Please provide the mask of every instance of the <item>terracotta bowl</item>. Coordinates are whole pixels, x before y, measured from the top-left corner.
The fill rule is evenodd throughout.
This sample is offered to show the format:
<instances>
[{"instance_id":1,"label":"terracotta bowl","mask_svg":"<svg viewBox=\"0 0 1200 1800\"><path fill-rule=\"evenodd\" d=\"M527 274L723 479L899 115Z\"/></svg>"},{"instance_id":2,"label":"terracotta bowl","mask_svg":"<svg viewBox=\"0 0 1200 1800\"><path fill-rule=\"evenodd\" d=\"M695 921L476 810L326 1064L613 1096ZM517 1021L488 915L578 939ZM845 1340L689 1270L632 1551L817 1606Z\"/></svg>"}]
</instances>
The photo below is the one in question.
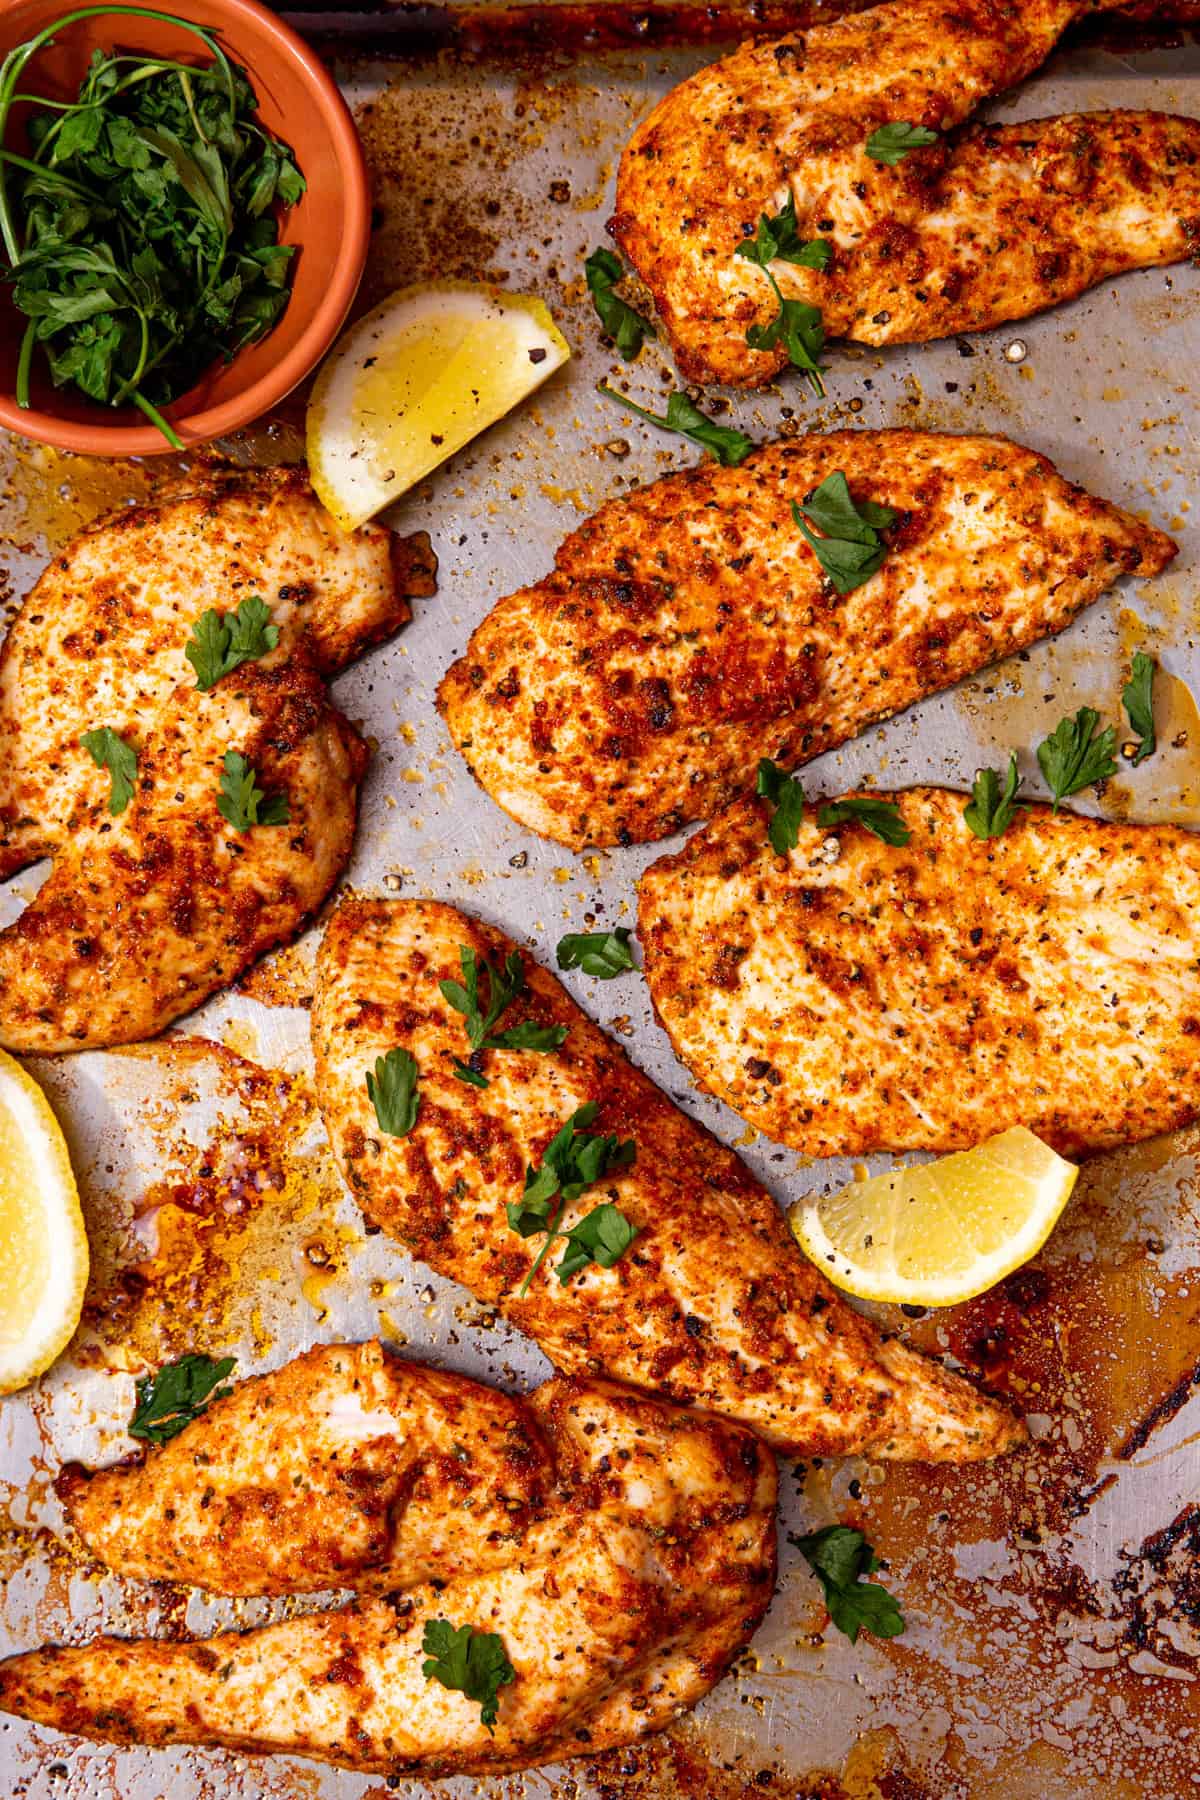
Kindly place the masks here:
<instances>
[{"instance_id":1,"label":"terracotta bowl","mask_svg":"<svg viewBox=\"0 0 1200 1800\"><path fill-rule=\"evenodd\" d=\"M226 364L220 363L163 412L185 445L194 445L237 429L273 407L312 370L338 333L360 284L371 224L366 171L354 123L332 78L302 40L256 0L162 0L162 9L214 30L229 57L244 67L256 93L262 124L290 144L307 183L306 195L285 213L280 242L296 245L289 304L272 330ZM109 409L71 388L55 389L42 354L35 349L29 410L19 409L15 397L16 366L25 320L12 304L7 284L0 284L0 426L60 448L108 456L147 455L169 449L160 432L135 408ZM23 90L73 100L93 50L118 45L194 62L206 59L205 46L188 32L151 17L108 15L79 20L33 57L22 79ZM73 8L70 0L0 0L0 57ZM23 134L19 112L9 127L10 148Z\"/></svg>"}]
</instances>

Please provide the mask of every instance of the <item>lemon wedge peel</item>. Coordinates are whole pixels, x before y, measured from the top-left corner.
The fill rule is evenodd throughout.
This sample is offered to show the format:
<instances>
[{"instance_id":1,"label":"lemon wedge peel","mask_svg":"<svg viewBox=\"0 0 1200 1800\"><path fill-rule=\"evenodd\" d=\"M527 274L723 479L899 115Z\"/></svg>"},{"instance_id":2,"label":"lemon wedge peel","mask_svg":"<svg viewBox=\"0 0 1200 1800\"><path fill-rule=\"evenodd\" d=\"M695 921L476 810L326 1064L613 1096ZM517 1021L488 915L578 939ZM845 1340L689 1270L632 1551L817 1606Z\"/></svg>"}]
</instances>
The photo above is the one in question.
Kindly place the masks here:
<instances>
[{"instance_id":1,"label":"lemon wedge peel","mask_svg":"<svg viewBox=\"0 0 1200 1800\"><path fill-rule=\"evenodd\" d=\"M339 525L352 530L382 510L527 397L570 358L570 350L542 299L463 281L439 281L398 290L344 333L322 365L307 406L306 433L310 476L317 495Z\"/></svg>"},{"instance_id":2,"label":"lemon wedge peel","mask_svg":"<svg viewBox=\"0 0 1200 1800\"><path fill-rule=\"evenodd\" d=\"M76 1184L62 1131L41 1088L18 1062L0 1050L0 1395L14 1392L47 1370L70 1341L79 1322L89 1269L88 1243Z\"/></svg>"},{"instance_id":3,"label":"lemon wedge peel","mask_svg":"<svg viewBox=\"0 0 1200 1800\"><path fill-rule=\"evenodd\" d=\"M952 1306L987 1290L1030 1260L1045 1243L1071 1195L1079 1171L1024 1127L1014 1127L967 1151L954 1153L929 1164L898 1169L854 1183L831 1196L809 1195L793 1204L788 1218L801 1249L836 1286L861 1298L929 1307Z\"/></svg>"}]
</instances>

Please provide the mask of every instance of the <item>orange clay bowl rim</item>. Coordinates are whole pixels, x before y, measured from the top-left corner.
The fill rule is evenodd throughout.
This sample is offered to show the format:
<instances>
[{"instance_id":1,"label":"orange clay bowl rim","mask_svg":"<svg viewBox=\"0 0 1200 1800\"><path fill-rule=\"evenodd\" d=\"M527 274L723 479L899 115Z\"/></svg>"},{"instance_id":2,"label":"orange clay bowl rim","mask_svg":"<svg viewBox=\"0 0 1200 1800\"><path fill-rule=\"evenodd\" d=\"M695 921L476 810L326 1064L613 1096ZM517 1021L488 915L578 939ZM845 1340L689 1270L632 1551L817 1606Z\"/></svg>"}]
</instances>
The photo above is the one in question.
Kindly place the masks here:
<instances>
[{"instance_id":1,"label":"orange clay bowl rim","mask_svg":"<svg viewBox=\"0 0 1200 1800\"><path fill-rule=\"evenodd\" d=\"M341 251L329 285L298 340L269 373L228 399L201 412L177 416L170 405L163 412L187 450L249 423L278 403L311 372L337 334L350 309L362 277L370 236L370 201L365 162L355 123L336 83L314 53L295 32L255 0L214 0L212 29L221 30L244 23L270 41L275 52L301 68L332 139L341 178ZM170 452L171 448L155 425L87 425L32 408L24 411L10 394L0 393L0 426L56 448L96 455L136 456ZM169 10L169 0L131 0L143 4Z\"/></svg>"}]
</instances>

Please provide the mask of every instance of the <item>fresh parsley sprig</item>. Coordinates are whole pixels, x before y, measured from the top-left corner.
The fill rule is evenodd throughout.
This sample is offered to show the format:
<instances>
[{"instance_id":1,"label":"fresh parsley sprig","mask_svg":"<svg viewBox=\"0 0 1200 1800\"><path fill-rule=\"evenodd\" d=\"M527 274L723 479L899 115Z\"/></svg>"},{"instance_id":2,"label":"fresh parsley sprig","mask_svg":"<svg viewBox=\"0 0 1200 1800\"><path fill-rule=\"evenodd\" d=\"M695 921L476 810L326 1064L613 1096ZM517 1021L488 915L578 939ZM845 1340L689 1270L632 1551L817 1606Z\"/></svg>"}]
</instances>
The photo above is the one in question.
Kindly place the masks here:
<instances>
[{"instance_id":1,"label":"fresh parsley sprig","mask_svg":"<svg viewBox=\"0 0 1200 1800\"><path fill-rule=\"evenodd\" d=\"M616 1205L606 1202L594 1208L564 1235L566 1247L555 1271L563 1286L577 1273L592 1263L605 1268L613 1267L637 1237L638 1231Z\"/></svg>"},{"instance_id":2,"label":"fresh parsley sprig","mask_svg":"<svg viewBox=\"0 0 1200 1800\"><path fill-rule=\"evenodd\" d=\"M914 150L935 143L940 134L935 130L905 121L894 121L877 128L867 138L866 151L869 158L879 164L895 166Z\"/></svg>"},{"instance_id":3,"label":"fresh parsley sprig","mask_svg":"<svg viewBox=\"0 0 1200 1800\"><path fill-rule=\"evenodd\" d=\"M896 802L864 797L848 797L836 802L820 805L817 816L817 824L823 828L830 828L846 822L856 823L873 835L893 847L903 847L911 839L911 832L903 820Z\"/></svg>"},{"instance_id":4,"label":"fresh parsley sprig","mask_svg":"<svg viewBox=\"0 0 1200 1800\"><path fill-rule=\"evenodd\" d=\"M134 403L177 450L182 442L158 410L191 387L202 371L267 332L287 304L292 247L281 244L273 207L293 205L306 188L288 147L256 123L257 99L244 71L228 59L212 31L166 12L117 5L72 10L9 52L0 66L0 233L15 305L28 321L17 364L16 397L27 409L34 350L42 347L55 385L72 383L90 399L113 406ZM96 50L73 103L64 103L21 91L25 67L67 24L100 15L163 18L199 39L213 59L206 65ZM28 105L28 155L3 146L15 104Z\"/></svg>"},{"instance_id":5,"label":"fresh parsley sprig","mask_svg":"<svg viewBox=\"0 0 1200 1800\"><path fill-rule=\"evenodd\" d=\"M244 833L257 826L279 826L290 822L290 808L286 794L279 793L268 796L257 784L258 773L242 754L231 751L225 754L217 807L219 812L237 831Z\"/></svg>"},{"instance_id":6,"label":"fresh parsley sprig","mask_svg":"<svg viewBox=\"0 0 1200 1800\"><path fill-rule=\"evenodd\" d=\"M839 469L824 479L801 503L792 502L792 517L838 594L846 595L865 583L882 565L888 549L878 533L895 523L896 511L867 499L856 503L851 495L845 473ZM822 535L816 536L809 526L815 526Z\"/></svg>"},{"instance_id":7,"label":"fresh parsley sprig","mask_svg":"<svg viewBox=\"0 0 1200 1800\"><path fill-rule=\"evenodd\" d=\"M758 765L756 780L756 794L767 801L769 809L768 837L773 849L782 856L796 847L805 804L803 788L798 780L792 778L769 758L762 758Z\"/></svg>"},{"instance_id":8,"label":"fresh parsley sprig","mask_svg":"<svg viewBox=\"0 0 1200 1800\"><path fill-rule=\"evenodd\" d=\"M578 967L586 974L598 979L608 980L636 967L630 947L631 933L630 928L616 927L612 931L586 934L567 934L559 940L556 951L557 966L564 971Z\"/></svg>"},{"instance_id":9,"label":"fresh parsley sprig","mask_svg":"<svg viewBox=\"0 0 1200 1800\"><path fill-rule=\"evenodd\" d=\"M523 1198L506 1205L509 1226L523 1238L545 1233L545 1241L517 1293L524 1297L556 1238L564 1237L567 1247L555 1271L562 1286L590 1262L612 1268L639 1234L620 1209L608 1202L594 1209L565 1234L557 1230L565 1208L608 1173L631 1166L637 1157L635 1141L622 1141L614 1134L591 1134L586 1129L594 1121L599 1104L590 1101L573 1113L546 1147L540 1167L527 1166Z\"/></svg>"},{"instance_id":10,"label":"fresh parsley sprig","mask_svg":"<svg viewBox=\"0 0 1200 1800\"><path fill-rule=\"evenodd\" d=\"M776 298L778 309L774 318L765 324L753 324L747 330L744 338L749 347L761 351L771 350L782 343L791 364L802 370L817 394L824 398L826 391L822 378L824 366L820 360L825 344L822 310L810 303L783 296L772 270L766 269L765 273Z\"/></svg>"},{"instance_id":11,"label":"fresh parsley sprig","mask_svg":"<svg viewBox=\"0 0 1200 1800\"><path fill-rule=\"evenodd\" d=\"M1054 812L1065 799L1117 773L1115 726L1097 732L1101 715L1087 706L1060 721L1053 732L1037 746L1037 761L1051 791ZM1020 783L1014 752L1002 784L998 771L988 768L976 773L971 799L962 813L970 830L981 839L997 837L1006 831L1026 805L1018 798ZM1152 694L1156 661L1141 651L1133 657L1130 680L1122 690L1122 700L1132 729L1140 739L1132 762L1135 767L1156 749Z\"/></svg>"},{"instance_id":12,"label":"fresh parsley sprig","mask_svg":"<svg viewBox=\"0 0 1200 1800\"><path fill-rule=\"evenodd\" d=\"M1063 800L1117 773L1115 757L1116 737L1115 727L1108 727L1098 734L1099 713L1084 705L1074 716L1062 719L1054 732L1039 745L1036 752L1039 765L1053 796L1053 810L1057 812Z\"/></svg>"},{"instance_id":13,"label":"fresh parsley sprig","mask_svg":"<svg viewBox=\"0 0 1200 1800\"><path fill-rule=\"evenodd\" d=\"M718 425L706 417L682 392L676 391L669 396L665 415L657 414L642 407L604 383L599 383L597 391L632 413L661 428L684 436L712 451L719 464L724 467L737 467L755 447L755 443L738 429Z\"/></svg>"},{"instance_id":14,"label":"fresh parsley sprig","mask_svg":"<svg viewBox=\"0 0 1200 1800\"><path fill-rule=\"evenodd\" d=\"M764 271L773 289L778 305L777 315L766 324L754 324L747 329L745 340L750 348L767 351L782 343L792 365L802 370L818 395L824 397L826 390L821 376L824 366L820 360L825 341L822 311L811 303L784 297L770 269Z\"/></svg>"},{"instance_id":15,"label":"fresh parsley sprig","mask_svg":"<svg viewBox=\"0 0 1200 1800\"><path fill-rule=\"evenodd\" d=\"M496 967L484 958L482 964L472 948L460 945L459 957L465 985L449 979L440 979L439 988L452 1007L465 1017L468 1038L473 1051L481 1049L490 1030L510 1004L525 988L523 961L518 951L509 952L502 966ZM488 977L488 1001L485 1010L480 1003L480 973Z\"/></svg>"},{"instance_id":16,"label":"fresh parsley sprig","mask_svg":"<svg viewBox=\"0 0 1200 1800\"><path fill-rule=\"evenodd\" d=\"M498 1634L480 1632L467 1625L455 1627L445 1618L425 1622L421 1648L427 1659L421 1667L425 1680L435 1680L448 1690L460 1691L470 1700L481 1704L481 1723L492 1733L498 1717L498 1690L516 1681L516 1673L507 1655L503 1641Z\"/></svg>"},{"instance_id":17,"label":"fresh parsley sprig","mask_svg":"<svg viewBox=\"0 0 1200 1800\"><path fill-rule=\"evenodd\" d=\"M1135 768L1155 752L1157 745L1153 706L1153 683L1157 668L1156 659L1138 650L1132 660L1130 681L1122 688L1122 701L1132 730L1140 740L1131 761Z\"/></svg>"},{"instance_id":18,"label":"fresh parsley sprig","mask_svg":"<svg viewBox=\"0 0 1200 1800\"><path fill-rule=\"evenodd\" d=\"M619 257L606 248L599 248L585 260L585 270L587 285L596 312L604 329L623 358L630 361L638 355L645 337L655 338L655 328L616 292L616 287L626 274Z\"/></svg>"},{"instance_id":19,"label":"fresh parsley sprig","mask_svg":"<svg viewBox=\"0 0 1200 1800\"><path fill-rule=\"evenodd\" d=\"M735 254L759 267L769 282L777 304L776 316L765 324L755 324L746 329L745 340L750 349L770 350L782 343L793 366L802 369L818 395L825 395L820 358L826 342L821 307L783 295L770 264L778 260L820 271L827 269L832 249L825 239L802 240L798 234L794 198L791 194L784 206L776 216L761 214L756 234L738 245Z\"/></svg>"},{"instance_id":20,"label":"fresh parsley sprig","mask_svg":"<svg viewBox=\"0 0 1200 1800\"><path fill-rule=\"evenodd\" d=\"M882 1585L864 1579L882 1565L861 1531L840 1525L831 1525L808 1535L789 1534L789 1542L800 1550L820 1582L832 1623L854 1644L863 1628L882 1638L892 1638L905 1631L905 1620L898 1602Z\"/></svg>"},{"instance_id":21,"label":"fresh parsley sprig","mask_svg":"<svg viewBox=\"0 0 1200 1800\"><path fill-rule=\"evenodd\" d=\"M828 268L832 253L832 243L825 238L801 239L798 229L794 195L790 194L784 205L776 215L761 214L755 236L746 239L737 247L736 254L765 270L772 261L778 260L823 272Z\"/></svg>"},{"instance_id":22,"label":"fresh parsley sprig","mask_svg":"<svg viewBox=\"0 0 1200 1800\"><path fill-rule=\"evenodd\" d=\"M79 740L98 768L107 768L110 774L110 793L108 807L110 814L118 817L127 808L133 796L137 762L136 751L108 726L86 731Z\"/></svg>"},{"instance_id":23,"label":"fresh parsley sprig","mask_svg":"<svg viewBox=\"0 0 1200 1800\"><path fill-rule=\"evenodd\" d=\"M202 1354L190 1354L162 1367L154 1376L141 1379L136 1384L136 1407L128 1428L130 1436L157 1444L162 1444L177 1435L215 1399L221 1399L229 1390L218 1387L235 1367L235 1358L229 1357L216 1360Z\"/></svg>"},{"instance_id":24,"label":"fresh parsley sprig","mask_svg":"<svg viewBox=\"0 0 1200 1800\"><path fill-rule=\"evenodd\" d=\"M221 614L210 607L194 621L192 633L185 648L185 656L195 672L197 689L207 692L225 676L246 662L259 659L278 646L279 630L271 621L270 609L259 595L251 595L242 600L235 611Z\"/></svg>"},{"instance_id":25,"label":"fresh parsley sprig","mask_svg":"<svg viewBox=\"0 0 1200 1800\"><path fill-rule=\"evenodd\" d=\"M420 1101L417 1089L419 1070L415 1059L406 1048L396 1047L377 1058L374 1070L366 1073L366 1086L380 1129L388 1135L402 1137L411 1131L417 1119Z\"/></svg>"},{"instance_id":26,"label":"fresh parsley sprig","mask_svg":"<svg viewBox=\"0 0 1200 1800\"><path fill-rule=\"evenodd\" d=\"M472 1067L470 1063L454 1057L452 1061L452 1072L455 1078L467 1085L480 1089L487 1089L490 1084L487 1078L478 1070Z\"/></svg>"},{"instance_id":27,"label":"fresh parsley sprig","mask_svg":"<svg viewBox=\"0 0 1200 1800\"><path fill-rule=\"evenodd\" d=\"M463 1015L472 1052L506 1048L548 1052L559 1048L568 1035L569 1026L541 1026L530 1020L497 1033L492 1030L512 1001L527 990L521 953L509 952L501 966L492 965L485 957L481 962L472 948L460 945L459 956L464 982L443 979L439 983L440 991L452 1007ZM476 1087L488 1087L487 1078L468 1064L456 1060L454 1070L458 1078ZM480 976L486 974L488 990L487 1007L481 1004Z\"/></svg>"},{"instance_id":28,"label":"fresh parsley sprig","mask_svg":"<svg viewBox=\"0 0 1200 1800\"><path fill-rule=\"evenodd\" d=\"M1024 807L1018 799L1020 780L1016 754L1012 752L1003 784L999 772L990 767L976 772L971 799L963 809L964 820L973 834L982 840L998 837L1006 831Z\"/></svg>"}]
</instances>

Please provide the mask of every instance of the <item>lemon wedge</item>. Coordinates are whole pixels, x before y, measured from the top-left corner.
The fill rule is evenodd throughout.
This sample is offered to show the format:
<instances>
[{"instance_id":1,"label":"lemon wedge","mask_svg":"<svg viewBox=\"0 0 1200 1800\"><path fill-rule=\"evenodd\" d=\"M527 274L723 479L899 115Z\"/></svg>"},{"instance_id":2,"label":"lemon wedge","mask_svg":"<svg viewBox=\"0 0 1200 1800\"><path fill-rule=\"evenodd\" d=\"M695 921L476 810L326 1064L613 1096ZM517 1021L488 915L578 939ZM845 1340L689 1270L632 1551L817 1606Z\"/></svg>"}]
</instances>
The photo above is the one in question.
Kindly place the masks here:
<instances>
[{"instance_id":1,"label":"lemon wedge","mask_svg":"<svg viewBox=\"0 0 1200 1800\"><path fill-rule=\"evenodd\" d=\"M89 1265L88 1244L74 1176L61 1130L42 1090L16 1061L0 1050L0 1394L11 1393L45 1371L70 1341L80 1318Z\"/></svg>"},{"instance_id":2,"label":"lemon wedge","mask_svg":"<svg viewBox=\"0 0 1200 1800\"><path fill-rule=\"evenodd\" d=\"M442 281L400 289L342 335L321 368L308 403L306 426L309 473L320 500L340 525L350 530L369 519L524 399L571 356L543 301L466 282Z\"/></svg>"},{"instance_id":3,"label":"lemon wedge","mask_svg":"<svg viewBox=\"0 0 1200 1800\"><path fill-rule=\"evenodd\" d=\"M986 1290L1029 1260L1043 1246L1072 1192L1079 1171L1029 1131L1016 1126L967 1151L949 1155L927 1165L900 1169L855 1183L830 1196L808 1195L793 1205L788 1218L801 1248L835 1285L863 1298L929 1307L954 1305Z\"/></svg>"}]
</instances>

